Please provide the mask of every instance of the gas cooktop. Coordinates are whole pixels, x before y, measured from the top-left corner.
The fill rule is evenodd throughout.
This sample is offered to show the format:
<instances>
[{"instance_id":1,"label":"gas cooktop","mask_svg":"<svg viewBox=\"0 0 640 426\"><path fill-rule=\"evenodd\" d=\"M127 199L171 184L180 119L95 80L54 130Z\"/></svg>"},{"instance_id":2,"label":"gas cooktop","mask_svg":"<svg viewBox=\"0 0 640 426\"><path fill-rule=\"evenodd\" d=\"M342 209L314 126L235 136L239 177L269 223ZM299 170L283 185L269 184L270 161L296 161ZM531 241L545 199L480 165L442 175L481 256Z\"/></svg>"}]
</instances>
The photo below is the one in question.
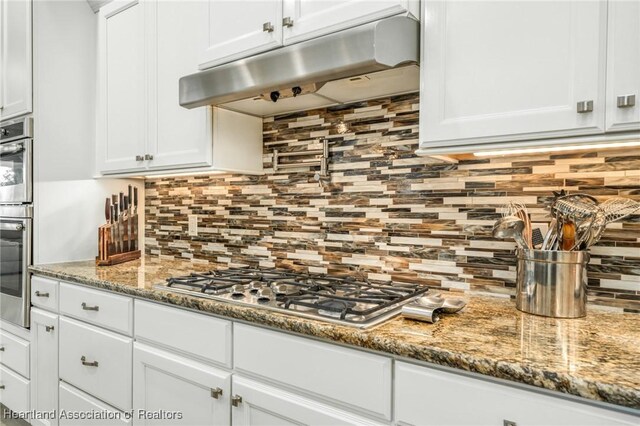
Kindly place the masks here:
<instances>
[{"instance_id":1,"label":"gas cooktop","mask_svg":"<svg viewBox=\"0 0 640 426\"><path fill-rule=\"evenodd\" d=\"M426 292L428 287L404 283L360 281L350 277L344 278L324 275L302 274L287 271L270 269L234 268L203 273L193 273L187 276L169 278L165 284L155 286L157 289L248 306L257 306L276 311L339 324L367 328L374 326L398 314L402 306Z\"/></svg>"}]
</instances>

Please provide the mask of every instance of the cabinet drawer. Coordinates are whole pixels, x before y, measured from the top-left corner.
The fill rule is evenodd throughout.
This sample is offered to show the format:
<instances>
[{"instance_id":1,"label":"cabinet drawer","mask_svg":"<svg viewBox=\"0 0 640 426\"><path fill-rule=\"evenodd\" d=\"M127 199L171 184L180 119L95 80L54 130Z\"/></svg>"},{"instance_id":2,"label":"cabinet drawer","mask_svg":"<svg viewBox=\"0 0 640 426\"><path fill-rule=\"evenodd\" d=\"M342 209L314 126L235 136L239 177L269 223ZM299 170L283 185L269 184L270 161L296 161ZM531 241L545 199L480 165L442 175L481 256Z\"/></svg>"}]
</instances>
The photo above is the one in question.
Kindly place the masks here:
<instances>
[{"instance_id":1,"label":"cabinet drawer","mask_svg":"<svg viewBox=\"0 0 640 426\"><path fill-rule=\"evenodd\" d=\"M60 417L59 422L60 426L68 425L87 426L120 426L132 424L131 419L122 412L63 382L60 382L59 389L59 413ZM108 418L99 419L77 418L72 418L76 414L81 414L83 413L102 413Z\"/></svg>"},{"instance_id":2,"label":"cabinet drawer","mask_svg":"<svg viewBox=\"0 0 640 426\"><path fill-rule=\"evenodd\" d=\"M132 399L132 339L121 336L71 319L61 318L60 323L59 360L59 372L61 379L98 398L123 410L131 409Z\"/></svg>"},{"instance_id":3,"label":"cabinet drawer","mask_svg":"<svg viewBox=\"0 0 640 426\"><path fill-rule=\"evenodd\" d=\"M231 368L231 335L232 329L231 322L201 314L185 311L181 309L135 300L135 338L160 344L187 354Z\"/></svg>"},{"instance_id":4,"label":"cabinet drawer","mask_svg":"<svg viewBox=\"0 0 640 426\"><path fill-rule=\"evenodd\" d=\"M389 420L391 415L391 359L333 345L240 324L234 324L234 359L235 369L318 395L334 403ZM345 377L349 377L349 386L345 386Z\"/></svg>"},{"instance_id":5,"label":"cabinet drawer","mask_svg":"<svg viewBox=\"0 0 640 426\"><path fill-rule=\"evenodd\" d=\"M131 298L94 290L66 283L60 283L60 312L67 315L125 334L132 336L133 332L133 299Z\"/></svg>"},{"instance_id":6,"label":"cabinet drawer","mask_svg":"<svg viewBox=\"0 0 640 426\"><path fill-rule=\"evenodd\" d=\"M536 425L628 425L637 424L638 418L628 415L564 399L470 377L397 361L395 371L395 406L396 420L399 424L441 426L467 424L503 424L504 420L512 421L519 426ZM455 408L455 401L464 401L464 409Z\"/></svg>"},{"instance_id":7,"label":"cabinet drawer","mask_svg":"<svg viewBox=\"0 0 640 426\"><path fill-rule=\"evenodd\" d=\"M30 378L29 358L29 351L30 343L5 331L0 330L0 363L9 368L15 371L26 378Z\"/></svg>"},{"instance_id":8,"label":"cabinet drawer","mask_svg":"<svg viewBox=\"0 0 640 426\"><path fill-rule=\"evenodd\" d=\"M1 365L0 366L0 403L1 403L11 410L16 412L29 410L29 396L30 392L29 385L29 381Z\"/></svg>"},{"instance_id":9,"label":"cabinet drawer","mask_svg":"<svg viewBox=\"0 0 640 426\"><path fill-rule=\"evenodd\" d=\"M59 285L58 281L33 275L31 282L31 301L33 305L42 308L55 312L58 312L58 293Z\"/></svg>"}]
</instances>

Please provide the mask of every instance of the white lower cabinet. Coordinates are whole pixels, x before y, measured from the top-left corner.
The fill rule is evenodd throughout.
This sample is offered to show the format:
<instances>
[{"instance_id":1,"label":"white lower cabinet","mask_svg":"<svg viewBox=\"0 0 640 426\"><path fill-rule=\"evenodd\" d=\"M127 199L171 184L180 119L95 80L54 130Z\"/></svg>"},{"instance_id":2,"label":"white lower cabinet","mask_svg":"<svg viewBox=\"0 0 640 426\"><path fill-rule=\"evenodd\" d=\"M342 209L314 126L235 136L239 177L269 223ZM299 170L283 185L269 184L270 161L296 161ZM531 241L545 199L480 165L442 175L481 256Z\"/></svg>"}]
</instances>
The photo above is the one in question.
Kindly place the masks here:
<instances>
[{"instance_id":1,"label":"white lower cabinet","mask_svg":"<svg viewBox=\"0 0 640 426\"><path fill-rule=\"evenodd\" d=\"M29 390L30 382L26 379L0 364L0 403L4 405L11 410L17 412L28 411L30 406L29 399Z\"/></svg>"},{"instance_id":2,"label":"white lower cabinet","mask_svg":"<svg viewBox=\"0 0 640 426\"><path fill-rule=\"evenodd\" d=\"M120 426L129 425L132 423L130 415L120 411L66 383L60 381L59 390L59 422L60 426L74 425L75 426Z\"/></svg>"},{"instance_id":3,"label":"white lower cabinet","mask_svg":"<svg viewBox=\"0 0 640 426\"><path fill-rule=\"evenodd\" d=\"M573 425L578 426L601 425L638 425L638 417L633 416L534 392L429 368L397 361L395 371L395 402L396 424L401 425L432 425L436 426L459 425L502 425L512 421L516 426L551 425Z\"/></svg>"},{"instance_id":4,"label":"white lower cabinet","mask_svg":"<svg viewBox=\"0 0 640 426\"><path fill-rule=\"evenodd\" d=\"M229 425L230 417L231 373L223 370L139 343L134 343L133 387L134 391L134 413L135 423L141 425L157 425L161 424L193 426L208 425Z\"/></svg>"},{"instance_id":5,"label":"white lower cabinet","mask_svg":"<svg viewBox=\"0 0 640 426\"><path fill-rule=\"evenodd\" d=\"M31 312L31 399L31 409L41 412L52 412L58 408L58 388L59 384L58 363L58 344L59 326L58 315L44 311L40 309L33 308ZM57 418L34 420L34 424L47 425L57 425Z\"/></svg>"},{"instance_id":6,"label":"white lower cabinet","mask_svg":"<svg viewBox=\"0 0 640 426\"><path fill-rule=\"evenodd\" d=\"M381 424L332 407L287 391L236 375L233 375L233 381L232 412L233 426L295 425L374 425Z\"/></svg>"},{"instance_id":7,"label":"white lower cabinet","mask_svg":"<svg viewBox=\"0 0 640 426\"><path fill-rule=\"evenodd\" d=\"M132 339L71 319L60 317L60 328L59 375L62 380L122 410L130 410L132 406Z\"/></svg>"}]
</instances>

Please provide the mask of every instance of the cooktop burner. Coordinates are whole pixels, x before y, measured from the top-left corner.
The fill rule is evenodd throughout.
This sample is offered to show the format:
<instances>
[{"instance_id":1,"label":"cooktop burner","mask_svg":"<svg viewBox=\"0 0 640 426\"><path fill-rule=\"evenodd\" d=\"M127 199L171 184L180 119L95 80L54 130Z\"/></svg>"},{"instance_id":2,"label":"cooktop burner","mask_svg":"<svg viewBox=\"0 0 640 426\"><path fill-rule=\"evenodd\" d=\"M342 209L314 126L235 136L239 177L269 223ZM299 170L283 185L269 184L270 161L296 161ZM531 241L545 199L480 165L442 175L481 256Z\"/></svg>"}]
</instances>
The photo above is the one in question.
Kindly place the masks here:
<instances>
[{"instance_id":1,"label":"cooktop burner","mask_svg":"<svg viewBox=\"0 0 640 426\"><path fill-rule=\"evenodd\" d=\"M252 306L258 306L273 310L336 323L367 328L380 323L398 314L401 306L426 292L427 288L423 286L405 283L360 281L350 277L345 278L323 275L303 274L273 269L233 268L202 273L193 273L187 276L169 278L166 284L155 286L162 290Z\"/></svg>"}]
</instances>

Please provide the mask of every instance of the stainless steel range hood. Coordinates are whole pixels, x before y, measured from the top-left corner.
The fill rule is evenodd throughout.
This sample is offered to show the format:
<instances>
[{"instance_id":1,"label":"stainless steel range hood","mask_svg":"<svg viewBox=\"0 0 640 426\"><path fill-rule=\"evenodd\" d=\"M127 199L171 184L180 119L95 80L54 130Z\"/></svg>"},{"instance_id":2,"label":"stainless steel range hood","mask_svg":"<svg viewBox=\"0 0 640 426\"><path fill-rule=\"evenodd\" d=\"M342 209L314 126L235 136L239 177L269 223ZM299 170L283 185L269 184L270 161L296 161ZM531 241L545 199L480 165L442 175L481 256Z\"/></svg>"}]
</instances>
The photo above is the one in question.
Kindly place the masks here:
<instances>
[{"instance_id":1,"label":"stainless steel range hood","mask_svg":"<svg viewBox=\"0 0 640 426\"><path fill-rule=\"evenodd\" d=\"M192 108L208 105L222 106L256 115L266 115L357 100L353 98L374 94L381 96L418 90L417 66L419 59L419 23L410 17L396 16L307 41L277 49L240 60L221 65L180 79L180 103L183 107ZM274 103L267 94L276 90L289 93ZM299 96L292 97L292 88L303 88Z\"/></svg>"}]
</instances>

